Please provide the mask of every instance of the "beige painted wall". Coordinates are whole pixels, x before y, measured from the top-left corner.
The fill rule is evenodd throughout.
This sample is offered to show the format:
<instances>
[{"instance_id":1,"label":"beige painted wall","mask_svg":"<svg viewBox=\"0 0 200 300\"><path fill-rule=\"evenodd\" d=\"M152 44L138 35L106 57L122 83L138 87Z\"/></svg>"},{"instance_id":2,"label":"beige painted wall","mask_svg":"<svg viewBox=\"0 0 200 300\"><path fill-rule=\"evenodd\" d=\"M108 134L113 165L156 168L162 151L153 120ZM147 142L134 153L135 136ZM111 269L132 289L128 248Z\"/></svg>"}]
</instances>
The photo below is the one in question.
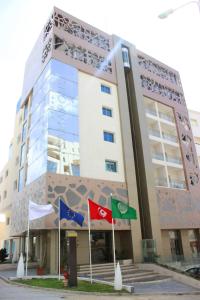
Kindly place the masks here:
<instances>
[{"instance_id":1,"label":"beige painted wall","mask_svg":"<svg viewBox=\"0 0 200 300\"><path fill-rule=\"evenodd\" d=\"M122 150L121 133L119 115L118 99L116 87L115 85L79 71L79 94L80 126L80 176L99 179L118 181L125 181L124 176L124 167ZM105 159L117 161L118 169L118 173L109 172L105 170ZM103 130L114 133L115 141L114 143L106 142L103 139ZM102 115L102 106L104 106L112 109L113 113L113 117L109 117ZM101 93L101 83L111 87L111 94Z\"/></svg>"}]
</instances>

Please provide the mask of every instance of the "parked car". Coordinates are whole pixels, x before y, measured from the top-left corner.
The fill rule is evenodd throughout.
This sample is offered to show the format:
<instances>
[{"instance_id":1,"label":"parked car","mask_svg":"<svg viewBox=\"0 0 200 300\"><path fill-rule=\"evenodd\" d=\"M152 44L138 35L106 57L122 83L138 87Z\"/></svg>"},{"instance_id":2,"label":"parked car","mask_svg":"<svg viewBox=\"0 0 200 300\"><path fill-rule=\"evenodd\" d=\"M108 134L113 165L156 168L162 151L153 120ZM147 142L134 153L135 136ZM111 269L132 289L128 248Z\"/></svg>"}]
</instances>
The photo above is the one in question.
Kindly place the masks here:
<instances>
[{"instance_id":1,"label":"parked car","mask_svg":"<svg viewBox=\"0 0 200 300\"><path fill-rule=\"evenodd\" d=\"M192 277L200 279L200 266L191 266L193 267L189 267L183 271L185 272Z\"/></svg>"}]
</instances>

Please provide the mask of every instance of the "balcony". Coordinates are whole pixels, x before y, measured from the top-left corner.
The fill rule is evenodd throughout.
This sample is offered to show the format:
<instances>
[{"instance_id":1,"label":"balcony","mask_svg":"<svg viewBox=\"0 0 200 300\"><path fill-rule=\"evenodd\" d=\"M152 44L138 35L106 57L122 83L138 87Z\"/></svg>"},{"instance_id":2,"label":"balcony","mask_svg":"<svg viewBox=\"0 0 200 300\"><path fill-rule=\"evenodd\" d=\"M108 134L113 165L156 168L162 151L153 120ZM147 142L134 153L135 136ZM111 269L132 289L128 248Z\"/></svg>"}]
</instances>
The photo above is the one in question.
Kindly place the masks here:
<instances>
[{"instance_id":1,"label":"balcony","mask_svg":"<svg viewBox=\"0 0 200 300\"><path fill-rule=\"evenodd\" d=\"M164 161L164 157L163 153L154 153L156 152L152 153L152 158L158 160Z\"/></svg>"},{"instance_id":2,"label":"balcony","mask_svg":"<svg viewBox=\"0 0 200 300\"><path fill-rule=\"evenodd\" d=\"M161 186L168 187L167 178L163 177L164 178L160 177L162 178L156 178L155 183L156 186Z\"/></svg>"},{"instance_id":3,"label":"balcony","mask_svg":"<svg viewBox=\"0 0 200 300\"><path fill-rule=\"evenodd\" d=\"M170 187L173 188L186 189L186 185L185 182L177 181L170 181Z\"/></svg>"},{"instance_id":4,"label":"balcony","mask_svg":"<svg viewBox=\"0 0 200 300\"><path fill-rule=\"evenodd\" d=\"M158 130L152 129L150 129L148 130L149 134L150 135L158 137L160 137L160 132Z\"/></svg>"},{"instance_id":5,"label":"balcony","mask_svg":"<svg viewBox=\"0 0 200 300\"><path fill-rule=\"evenodd\" d=\"M145 112L151 115L156 116L157 116L157 114L155 110L149 108L145 108Z\"/></svg>"},{"instance_id":6,"label":"balcony","mask_svg":"<svg viewBox=\"0 0 200 300\"><path fill-rule=\"evenodd\" d=\"M166 155L166 161L172 163L182 165L182 162L180 158L176 157L170 157Z\"/></svg>"},{"instance_id":7,"label":"balcony","mask_svg":"<svg viewBox=\"0 0 200 300\"><path fill-rule=\"evenodd\" d=\"M159 112L159 117L162 119L166 120L166 121L174 123L174 118L171 116L167 114L165 114L161 112Z\"/></svg>"},{"instance_id":8,"label":"balcony","mask_svg":"<svg viewBox=\"0 0 200 300\"><path fill-rule=\"evenodd\" d=\"M169 134L162 132L162 135L163 139L176 143L178 142L178 141L177 137L170 134Z\"/></svg>"}]
</instances>

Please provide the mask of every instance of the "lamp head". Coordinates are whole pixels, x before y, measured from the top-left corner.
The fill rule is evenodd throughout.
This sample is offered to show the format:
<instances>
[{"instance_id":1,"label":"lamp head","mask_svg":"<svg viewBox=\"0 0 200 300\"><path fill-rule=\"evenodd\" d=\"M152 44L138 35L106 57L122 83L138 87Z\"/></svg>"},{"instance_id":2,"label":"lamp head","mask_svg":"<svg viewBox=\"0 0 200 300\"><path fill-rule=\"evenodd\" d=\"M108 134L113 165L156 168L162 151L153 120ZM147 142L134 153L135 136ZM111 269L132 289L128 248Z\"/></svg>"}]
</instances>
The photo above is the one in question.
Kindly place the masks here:
<instances>
[{"instance_id":1,"label":"lamp head","mask_svg":"<svg viewBox=\"0 0 200 300\"><path fill-rule=\"evenodd\" d=\"M162 19L166 18L175 11L173 10L175 9L169 9L164 12L158 15L159 18Z\"/></svg>"}]
</instances>

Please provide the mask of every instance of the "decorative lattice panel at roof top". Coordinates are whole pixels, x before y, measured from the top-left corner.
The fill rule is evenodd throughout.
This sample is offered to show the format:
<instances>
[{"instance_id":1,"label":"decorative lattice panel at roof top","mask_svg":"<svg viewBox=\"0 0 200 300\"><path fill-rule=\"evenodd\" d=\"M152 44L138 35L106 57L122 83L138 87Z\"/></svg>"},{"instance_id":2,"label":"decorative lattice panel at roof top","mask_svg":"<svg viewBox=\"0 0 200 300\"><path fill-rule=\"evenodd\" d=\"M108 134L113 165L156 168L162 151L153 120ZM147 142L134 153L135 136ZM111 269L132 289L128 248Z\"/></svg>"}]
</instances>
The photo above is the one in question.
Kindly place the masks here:
<instances>
[{"instance_id":1,"label":"decorative lattice panel at roof top","mask_svg":"<svg viewBox=\"0 0 200 300\"><path fill-rule=\"evenodd\" d=\"M89 43L106 51L110 51L111 47L109 38L105 35L92 28L88 25L84 24L80 22L80 24L76 18L76 22L71 16L65 15L67 16L64 15L60 12L54 11L54 12L51 16L44 29L44 42L53 26L53 25L58 28L72 35L88 42Z\"/></svg>"}]
</instances>

